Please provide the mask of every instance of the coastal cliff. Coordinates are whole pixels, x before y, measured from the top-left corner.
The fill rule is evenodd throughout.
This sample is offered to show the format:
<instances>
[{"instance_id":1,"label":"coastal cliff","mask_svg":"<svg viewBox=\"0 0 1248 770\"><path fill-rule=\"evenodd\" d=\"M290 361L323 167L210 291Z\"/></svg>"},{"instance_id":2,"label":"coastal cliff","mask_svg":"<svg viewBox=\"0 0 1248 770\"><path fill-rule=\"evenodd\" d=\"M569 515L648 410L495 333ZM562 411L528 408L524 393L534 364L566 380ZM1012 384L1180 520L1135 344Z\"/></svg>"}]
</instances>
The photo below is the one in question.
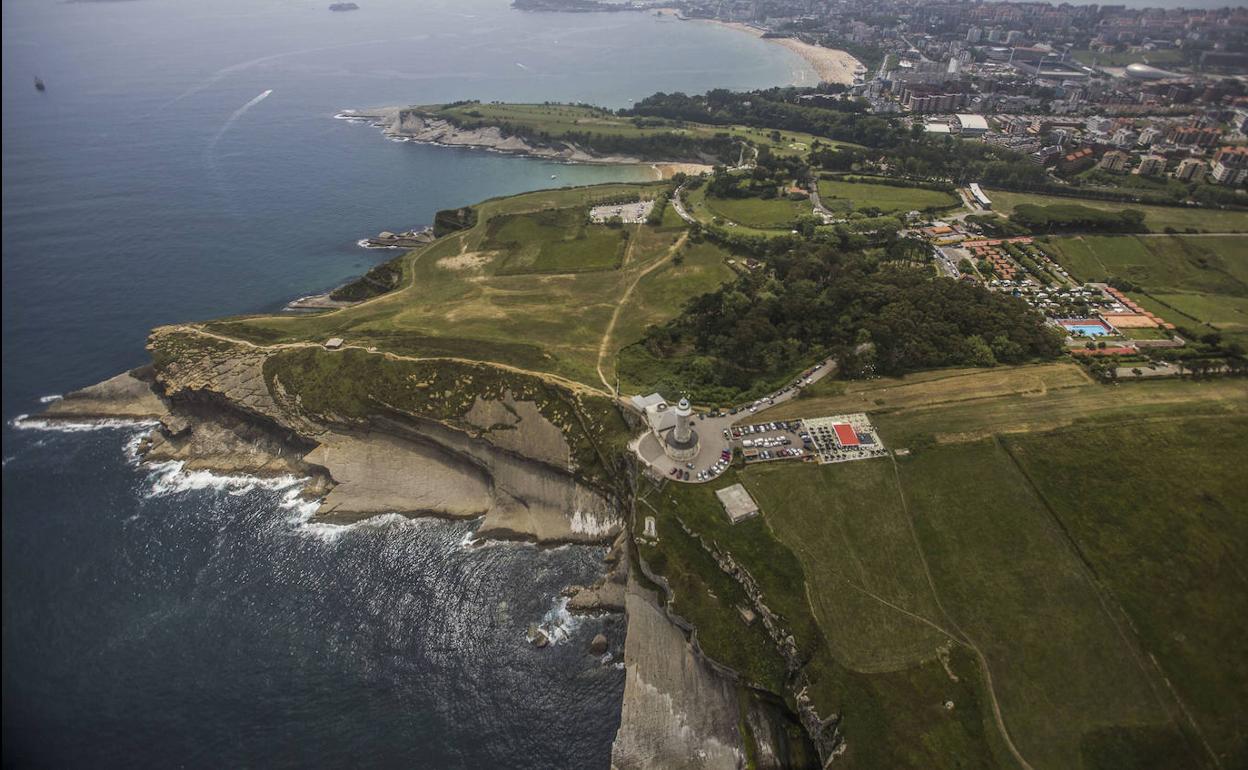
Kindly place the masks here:
<instances>
[{"instance_id":1,"label":"coastal cliff","mask_svg":"<svg viewBox=\"0 0 1248 770\"><path fill-rule=\"evenodd\" d=\"M447 120L428 115L415 108L405 107L389 107L372 110L343 113L353 118L369 119L378 123L386 136L423 143L488 150L567 162L611 164L639 164L643 161L637 157L594 153L569 142L553 141L547 144L527 140L519 136L507 134L498 126L487 126L475 128L460 127Z\"/></svg>"},{"instance_id":2,"label":"coastal cliff","mask_svg":"<svg viewBox=\"0 0 1248 770\"><path fill-rule=\"evenodd\" d=\"M54 420L117 419L159 421L139 447L144 461L182 461L186 470L207 470L223 474L294 475L309 478L304 495L321 501L316 516L327 521L349 521L387 512L455 518L482 518L478 536L546 543L609 542L623 527L592 431L595 421L612 422L611 408L531 375L494 371L483 363L402 361L361 350L329 352L313 345L263 349L177 327L155 330L148 344L155 364L73 393L48 408L43 417ZM362 359L370 360L372 379L356 365ZM356 387L347 393L340 387L346 379Z\"/></svg>"}]
</instances>

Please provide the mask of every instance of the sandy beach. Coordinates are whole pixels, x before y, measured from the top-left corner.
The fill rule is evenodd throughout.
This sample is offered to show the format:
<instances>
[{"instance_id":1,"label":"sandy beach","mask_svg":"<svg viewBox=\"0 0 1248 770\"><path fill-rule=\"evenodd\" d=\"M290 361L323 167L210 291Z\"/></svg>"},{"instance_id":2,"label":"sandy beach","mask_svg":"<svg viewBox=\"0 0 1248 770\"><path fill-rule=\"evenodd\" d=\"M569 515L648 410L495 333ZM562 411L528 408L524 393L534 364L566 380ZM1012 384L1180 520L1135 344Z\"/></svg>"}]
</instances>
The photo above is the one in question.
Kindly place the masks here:
<instances>
[{"instance_id":1,"label":"sandy beach","mask_svg":"<svg viewBox=\"0 0 1248 770\"><path fill-rule=\"evenodd\" d=\"M817 75L820 82L835 83L850 85L854 83L856 68L862 64L846 51L828 48L803 42L794 38L764 38L769 42L781 45L795 53L807 62ZM685 20L706 22L733 29L762 38L765 30L743 23L694 18ZM677 14L674 9L661 9L664 13ZM800 85L803 78L799 76L796 84Z\"/></svg>"},{"instance_id":2,"label":"sandy beach","mask_svg":"<svg viewBox=\"0 0 1248 770\"><path fill-rule=\"evenodd\" d=\"M658 163L649 165L655 173L657 179L663 180L672 178L677 173L684 173L691 176L709 173L713 169L712 165L693 163Z\"/></svg>"}]
</instances>

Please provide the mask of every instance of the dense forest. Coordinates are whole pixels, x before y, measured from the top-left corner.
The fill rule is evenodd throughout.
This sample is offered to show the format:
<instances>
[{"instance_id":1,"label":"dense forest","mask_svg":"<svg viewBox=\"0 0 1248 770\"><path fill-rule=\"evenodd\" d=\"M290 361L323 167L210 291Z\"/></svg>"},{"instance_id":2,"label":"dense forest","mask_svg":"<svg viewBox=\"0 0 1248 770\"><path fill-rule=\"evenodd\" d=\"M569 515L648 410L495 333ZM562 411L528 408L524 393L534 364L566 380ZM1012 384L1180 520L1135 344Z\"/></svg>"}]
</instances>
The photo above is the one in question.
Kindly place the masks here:
<instances>
[{"instance_id":1,"label":"dense forest","mask_svg":"<svg viewBox=\"0 0 1248 770\"><path fill-rule=\"evenodd\" d=\"M770 269L746 274L716 291L692 299L677 320L649 329L645 338L622 356L622 364L632 377L650 375L654 385L666 393L694 392L700 400L725 400L772 386L824 355L837 356L847 376L894 375L920 369L956 365L986 366L1055 357L1062 352L1061 335L1044 325L1042 318L1020 301L964 282L933 277L929 267L899 263L893 254L848 253L827 245L803 243L768 260Z\"/></svg>"}]
</instances>

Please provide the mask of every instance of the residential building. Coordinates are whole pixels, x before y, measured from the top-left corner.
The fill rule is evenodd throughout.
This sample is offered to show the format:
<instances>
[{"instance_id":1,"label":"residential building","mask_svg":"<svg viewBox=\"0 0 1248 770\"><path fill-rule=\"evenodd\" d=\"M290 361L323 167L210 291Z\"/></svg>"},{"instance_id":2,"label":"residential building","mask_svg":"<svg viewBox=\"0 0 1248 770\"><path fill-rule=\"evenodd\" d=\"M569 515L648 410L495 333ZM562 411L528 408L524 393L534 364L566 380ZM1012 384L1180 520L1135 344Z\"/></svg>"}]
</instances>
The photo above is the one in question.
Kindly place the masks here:
<instances>
[{"instance_id":1,"label":"residential building","mask_svg":"<svg viewBox=\"0 0 1248 770\"><path fill-rule=\"evenodd\" d=\"M1203 160L1189 157L1182 160L1178 166L1174 173L1174 177L1180 181L1199 182L1203 180L1207 172L1206 166Z\"/></svg>"},{"instance_id":2,"label":"residential building","mask_svg":"<svg viewBox=\"0 0 1248 770\"><path fill-rule=\"evenodd\" d=\"M1242 185L1248 178L1248 147L1241 146L1235 147L1221 147L1215 155L1211 166L1210 177L1218 184L1230 186Z\"/></svg>"},{"instance_id":3,"label":"residential building","mask_svg":"<svg viewBox=\"0 0 1248 770\"><path fill-rule=\"evenodd\" d=\"M1120 150L1110 150L1103 155L1098 166L1103 170L1115 173L1125 173L1128 165L1130 161L1130 157L1127 153Z\"/></svg>"},{"instance_id":4,"label":"residential building","mask_svg":"<svg viewBox=\"0 0 1248 770\"><path fill-rule=\"evenodd\" d=\"M1166 166L1166 160L1165 156L1157 154L1148 154L1141 158L1139 166L1135 169L1135 173L1141 176L1158 176L1164 173Z\"/></svg>"}]
</instances>

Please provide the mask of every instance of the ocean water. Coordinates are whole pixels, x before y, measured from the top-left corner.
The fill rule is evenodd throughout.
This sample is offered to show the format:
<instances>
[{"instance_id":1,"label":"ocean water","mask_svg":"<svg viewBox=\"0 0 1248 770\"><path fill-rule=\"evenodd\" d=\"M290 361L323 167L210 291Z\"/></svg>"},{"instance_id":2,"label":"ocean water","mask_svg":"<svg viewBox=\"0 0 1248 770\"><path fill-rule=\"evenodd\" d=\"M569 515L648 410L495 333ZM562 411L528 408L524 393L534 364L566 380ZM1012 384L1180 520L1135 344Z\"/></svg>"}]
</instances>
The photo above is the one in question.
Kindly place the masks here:
<instances>
[{"instance_id":1,"label":"ocean water","mask_svg":"<svg viewBox=\"0 0 1248 770\"><path fill-rule=\"evenodd\" d=\"M143 340L150 327L169 322L275 309L289 299L332 287L390 255L353 245L367 234L427 224L437 209L549 185L643 178L639 169L567 166L501 155L389 142L373 128L332 119L340 109L458 99L581 100L619 107L654 91L769 86L809 73L787 50L730 30L639 15L520 14L501 0L362 0L359 12L330 14L326 2L141 0L79 3L7 0L3 4L3 763L72 767L264 766L606 767L624 678L617 664L624 629L617 617L570 621L558 608L562 587L593 578L603 549L500 544L467 548L476 524L380 517L345 529L312 525L292 498L297 479L261 484L135 466L129 450L136 428L60 432L16 427L14 417L39 410L42 397L83 386L144 362ZM562 629L567 638L543 651L523 640L532 622ZM606 661L587 654L588 640L605 629L613 644Z\"/></svg>"}]
</instances>

